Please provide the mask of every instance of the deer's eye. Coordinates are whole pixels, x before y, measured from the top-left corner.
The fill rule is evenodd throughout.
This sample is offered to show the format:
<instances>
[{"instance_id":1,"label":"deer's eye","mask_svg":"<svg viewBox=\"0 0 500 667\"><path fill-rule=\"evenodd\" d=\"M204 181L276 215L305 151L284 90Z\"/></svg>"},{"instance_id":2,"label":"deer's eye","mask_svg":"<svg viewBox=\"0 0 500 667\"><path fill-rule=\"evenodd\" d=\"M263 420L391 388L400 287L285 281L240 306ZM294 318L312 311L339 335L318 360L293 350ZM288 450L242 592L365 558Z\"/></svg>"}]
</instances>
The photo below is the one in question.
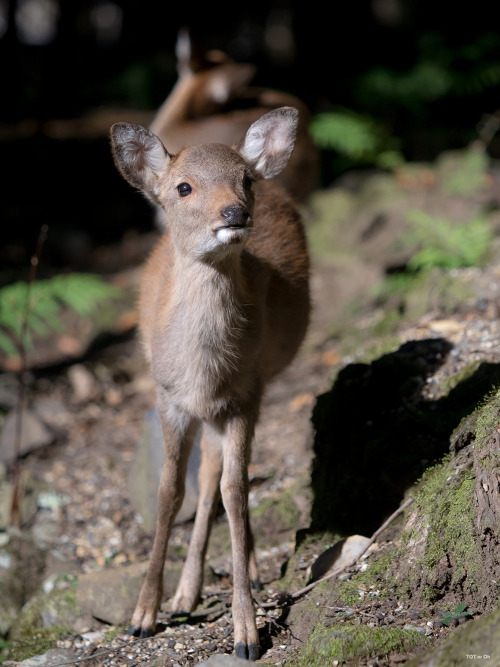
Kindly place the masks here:
<instances>
[{"instance_id":1,"label":"deer's eye","mask_svg":"<svg viewBox=\"0 0 500 667\"><path fill-rule=\"evenodd\" d=\"M254 179L249 176L245 176L244 181L244 188L249 191L251 190L254 182L255 182Z\"/></svg>"},{"instance_id":2,"label":"deer's eye","mask_svg":"<svg viewBox=\"0 0 500 667\"><path fill-rule=\"evenodd\" d=\"M184 182L177 186L177 188L178 192L181 197L185 197L192 193L192 188L188 183Z\"/></svg>"}]
</instances>

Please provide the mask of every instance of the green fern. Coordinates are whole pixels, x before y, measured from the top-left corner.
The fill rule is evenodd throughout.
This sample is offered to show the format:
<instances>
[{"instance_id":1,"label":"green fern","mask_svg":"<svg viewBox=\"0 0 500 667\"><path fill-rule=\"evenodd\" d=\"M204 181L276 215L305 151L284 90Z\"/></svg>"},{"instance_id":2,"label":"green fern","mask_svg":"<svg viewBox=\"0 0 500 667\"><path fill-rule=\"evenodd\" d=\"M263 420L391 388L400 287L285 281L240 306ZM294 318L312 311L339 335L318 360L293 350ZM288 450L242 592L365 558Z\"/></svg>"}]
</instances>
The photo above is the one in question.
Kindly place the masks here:
<instances>
[{"instance_id":1,"label":"green fern","mask_svg":"<svg viewBox=\"0 0 500 667\"><path fill-rule=\"evenodd\" d=\"M409 215L411 230L407 235L407 240L421 248L411 258L408 263L408 267L411 271L426 270L438 267L446 269L475 266L479 263L484 256L493 238L493 233L491 227L486 219L480 217L463 223L452 223L449 219L436 218L422 211L412 211Z\"/></svg>"},{"instance_id":2,"label":"green fern","mask_svg":"<svg viewBox=\"0 0 500 667\"><path fill-rule=\"evenodd\" d=\"M392 148L384 136L383 129L372 120L351 111L337 111L318 114L313 118L310 129L314 141L321 149L333 149L355 163L372 163L384 168L391 169L401 164L403 159L400 153Z\"/></svg>"},{"instance_id":3,"label":"green fern","mask_svg":"<svg viewBox=\"0 0 500 667\"><path fill-rule=\"evenodd\" d=\"M36 334L41 337L46 337L53 331L60 330L62 326L60 315L63 306L67 306L81 316L89 316L97 306L122 293L120 289L107 283L96 275L75 273L73 274L57 276L51 279L37 281L29 285L25 282L18 282L0 289L0 350L9 355L17 354L20 346L29 351L33 348L32 334Z\"/></svg>"},{"instance_id":4,"label":"green fern","mask_svg":"<svg viewBox=\"0 0 500 667\"><path fill-rule=\"evenodd\" d=\"M316 115L311 124L311 134L318 145L324 148L332 148L354 159L359 159L368 153L375 151L378 143L378 139L375 127L372 122L356 114L340 112L330 112Z\"/></svg>"}]
</instances>

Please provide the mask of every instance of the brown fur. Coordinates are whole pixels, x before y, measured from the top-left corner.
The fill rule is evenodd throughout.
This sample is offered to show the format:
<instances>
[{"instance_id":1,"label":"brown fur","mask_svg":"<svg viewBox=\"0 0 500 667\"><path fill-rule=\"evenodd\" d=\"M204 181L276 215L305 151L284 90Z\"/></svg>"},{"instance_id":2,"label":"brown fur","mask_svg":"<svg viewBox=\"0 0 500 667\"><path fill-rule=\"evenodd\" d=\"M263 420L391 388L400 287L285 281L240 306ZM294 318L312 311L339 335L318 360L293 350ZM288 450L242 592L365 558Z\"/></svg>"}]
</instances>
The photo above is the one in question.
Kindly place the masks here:
<instances>
[{"instance_id":1,"label":"brown fur","mask_svg":"<svg viewBox=\"0 0 500 667\"><path fill-rule=\"evenodd\" d=\"M154 632L156 615L161 599L162 570L172 524L183 498L186 467L195 432L203 425L199 503L189 551L172 607L175 612L190 612L196 606L202 586L203 561L220 488L229 521L233 548L235 645L237 655L254 659L258 656L258 638L250 584L258 578L248 517L248 467L251 443L265 385L291 362L306 332L309 310L309 261L301 219L289 196L275 183L260 180L250 189L249 178L270 178L285 166L293 146L297 112L285 107L265 115L251 126L239 151L219 144L188 147L171 157L152 133L136 126L120 124L112 128L112 142L116 164L127 180L165 208L169 226L144 269L140 294L140 326L145 350L157 387L157 405L164 434L166 457L159 490L159 515L150 566L132 620L131 632L143 635ZM179 184L189 185L189 193L183 196Z\"/></svg>"}]
</instances>

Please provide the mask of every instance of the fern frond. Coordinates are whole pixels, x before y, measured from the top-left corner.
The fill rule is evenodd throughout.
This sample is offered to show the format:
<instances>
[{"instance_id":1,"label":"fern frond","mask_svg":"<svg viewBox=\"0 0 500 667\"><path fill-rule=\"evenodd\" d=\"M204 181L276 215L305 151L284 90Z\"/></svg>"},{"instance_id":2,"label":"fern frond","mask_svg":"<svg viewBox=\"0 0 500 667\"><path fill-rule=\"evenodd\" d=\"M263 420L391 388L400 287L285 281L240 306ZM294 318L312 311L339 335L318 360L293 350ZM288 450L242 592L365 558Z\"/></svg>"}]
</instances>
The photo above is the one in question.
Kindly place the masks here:
<instances>
[{"instance_id":1,"label":"fern frond","mask_svg":"<svg viewBox=\"0 0 500 667\"><path fill-rule=\"evenodd\" d=\"M88 316L99 305L121 294L121 290L107 283L96 275L73 273L35 282L29 287L26 282L18 282L0 289L0 350L7 354L16 354L16 344L24 345L28 349L32 348L32 333L45 338L52 331L61 329L60 313L63 306L69 307L81 316ZM24 332L26 340L21 340Z\"/></svg>"},{"instance_id":2,"label":"fern frond","mask_svg":"<svg viewBox=\"0 0 500 667\"><path fill-rule=\"evenodd\" d=\"M408 263L408 268L413 271L426 270L438 267L446 269L475 266L481 261L490 246L493 235L492 227L485 218L476 218L465 223L454 223L448 219L436 218L422 211L412 211L408 216L411 226L411 230L407 235L408 240L420 248L411 258Z\"/></svg>"},{"instance_id":3,"label":"fern frond","mask_svg":"<svg viewBox=\"0 0 500 667\"><path fill-rule=\"evenodd\" d=\"M359 159L368 153L372 153L377 149L379 141L377 131L372 121L353 113L337 112L320 113L313 118L311 125L311 133L316 143L322 148L332 148L353 159Z\"/></svg>"}]
</instances>

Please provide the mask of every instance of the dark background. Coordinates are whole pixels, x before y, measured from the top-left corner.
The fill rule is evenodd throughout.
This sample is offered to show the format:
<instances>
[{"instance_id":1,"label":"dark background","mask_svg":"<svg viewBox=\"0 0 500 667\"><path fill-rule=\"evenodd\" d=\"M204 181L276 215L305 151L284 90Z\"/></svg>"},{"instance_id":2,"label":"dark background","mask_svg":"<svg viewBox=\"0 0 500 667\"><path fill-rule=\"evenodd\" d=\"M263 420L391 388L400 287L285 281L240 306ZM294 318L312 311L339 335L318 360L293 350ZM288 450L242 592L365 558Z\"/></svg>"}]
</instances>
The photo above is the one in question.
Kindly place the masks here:
<instances>
[{"instance_id":1,"label":"dark background","mask_svg":"<svg viewBox=\"0 0 500 667\"><path fill-rule=\"evenodd\" d=\"M230 4L116 0L0 0L0 58L2 77L0 116L0 146L3 176L0 212L2 231L0 285L25 277L41 224L50 225L44 255L46 270L93 269L87 258L97 246L119 242L127 232L152 228L150 208L119 176L112 164L106 132L85 130L74 122L99 108L126 108L131 112L156 110L176 81L174 46L179 28L186 25L202 47L223 49L237 61L256 63L258 70L254 83L291 92L304 99L314 114L338 108L351 109L377 121L394 137L407 160L430 160L446 149L462 147L477 137L477 128L483 117L498 110L500 78L500 38L492 2L458 3L423 0L354 0L332 3L289 0ZM322 186L329 186L339 174L327 155L323 162ZM492 157L498 157L498 144L493 141L489 148Z\"/></svg>"}]
</instances>

